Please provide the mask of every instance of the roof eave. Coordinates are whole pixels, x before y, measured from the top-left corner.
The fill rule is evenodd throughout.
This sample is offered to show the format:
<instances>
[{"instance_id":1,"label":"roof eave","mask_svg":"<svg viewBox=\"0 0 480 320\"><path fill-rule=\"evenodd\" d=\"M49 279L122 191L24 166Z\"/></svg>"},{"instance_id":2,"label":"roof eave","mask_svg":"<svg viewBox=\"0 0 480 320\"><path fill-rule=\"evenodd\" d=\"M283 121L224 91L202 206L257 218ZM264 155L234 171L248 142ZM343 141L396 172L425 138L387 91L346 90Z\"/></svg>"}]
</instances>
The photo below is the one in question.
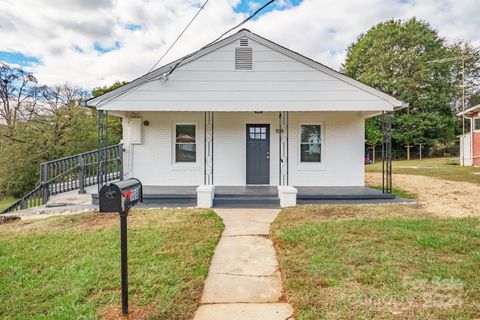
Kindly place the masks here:
<instances>
[{"instance_id":1,"label":"roof eave","mask_svg":"<svg viewBox=\"0 0 480 320\"><path fill-rule=\"evenodd\" d=\"M480 104L479 104L465 110L461 112L457 113L457 116L469 116L474 113L476 112L480 112Z\"/></svg>"}]
</instances>

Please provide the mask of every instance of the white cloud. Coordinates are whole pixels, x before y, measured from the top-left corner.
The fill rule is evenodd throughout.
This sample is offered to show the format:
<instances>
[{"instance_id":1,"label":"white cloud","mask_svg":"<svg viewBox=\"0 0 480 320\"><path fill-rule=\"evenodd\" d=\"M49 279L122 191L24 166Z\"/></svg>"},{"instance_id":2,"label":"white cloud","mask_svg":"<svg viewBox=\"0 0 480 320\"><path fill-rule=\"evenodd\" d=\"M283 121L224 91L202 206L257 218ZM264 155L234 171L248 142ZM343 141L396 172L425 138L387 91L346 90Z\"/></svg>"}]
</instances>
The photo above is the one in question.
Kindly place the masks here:
<instances>
[{"instance_id":1,"label":"white cloud","mask_svg":"<svg viewBox=\"0 0 480 320\"><path fill-rule=\"evenodd\" d=\"M73 1L55 0L2 0L0 11L0 51L17 51L29 56L40 57L42 64L31 67L41 82L50 84L68 81L87 87L109 84L116 80L130 80L145 73L165 51L202 4L204 0L77 0ZM281 10L273 10L244 26L280 44L313 58L335 69L343 62L346 47L362 33L378 22L392 18L408 18L415 16L426 20L445 37L450 40L463 39L470 40L475 45L480 45L480 5L478 0L420 0L404 2L390 0L304 0L300 5ZM195 50L214 39L220 34L246 17L245 13L235 13L234 8L240 0L216 0L209 3L162 64ZM103 54L93 49L96 41L104 48L112 48L120 42L120 48ZM128 30L127 25L138 25L137 30Z\"/></svg>"},{"instance_id":2,"label":"white cloud","mask_svg":"<svg viewBox=\"0 0 480 320\"><path fill-rule=\"evenodd\" d=\"M258 2L250 1L249 0L248 5L249 10L253 12L253 11L258 9L259 8L261 4Z\"/></svg>"}]
</instances>

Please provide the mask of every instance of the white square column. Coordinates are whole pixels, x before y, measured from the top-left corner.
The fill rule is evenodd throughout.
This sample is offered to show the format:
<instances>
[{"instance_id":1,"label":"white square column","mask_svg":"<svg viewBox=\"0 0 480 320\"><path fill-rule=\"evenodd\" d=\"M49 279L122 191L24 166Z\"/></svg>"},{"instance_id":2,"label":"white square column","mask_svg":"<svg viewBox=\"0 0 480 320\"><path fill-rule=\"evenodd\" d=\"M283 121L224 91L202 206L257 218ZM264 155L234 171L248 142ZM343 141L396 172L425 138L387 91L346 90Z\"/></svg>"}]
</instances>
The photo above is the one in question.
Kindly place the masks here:
<instances>
[{"instance_id":1,"label":"white square column","mask_svg":"<svg viewBox=\"0 0 480 320\"><path fill-rule=\"evenodd\" d=\"M196 192L197 190L197 207L200 208L209 208L213 207L213 203L215 187L214 185L202 185L198 187L197 186Z\"/></svg>"},{"instance_id":2,"label":"white square column","mask_svg":"<svg viewBox=\"0 0 480 320\"><path fill-rule=\"evenodd\" d=\"M278 186L278 196L280 200L280 206L283 208L287 207L296 206L297 194L297 189L292 186Z\"/></svg>"}]
</instances>

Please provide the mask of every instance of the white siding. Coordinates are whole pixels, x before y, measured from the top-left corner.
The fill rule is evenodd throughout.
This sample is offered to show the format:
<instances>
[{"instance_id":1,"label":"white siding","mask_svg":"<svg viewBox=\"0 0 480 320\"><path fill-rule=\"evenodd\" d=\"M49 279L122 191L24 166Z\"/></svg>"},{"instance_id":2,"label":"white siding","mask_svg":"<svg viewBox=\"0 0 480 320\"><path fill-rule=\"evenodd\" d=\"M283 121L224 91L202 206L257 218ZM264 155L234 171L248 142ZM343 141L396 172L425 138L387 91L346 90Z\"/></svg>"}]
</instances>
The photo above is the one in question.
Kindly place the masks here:
<instances>
[{"instance_id":1,"label":"white siding","mask_svg":"<svg viewBox=\"0 0 480 320\"><path fill-rule=\"evenodd\" d=\"M278 164L279 160L278 156L279 138L276 129L278 129L278 113L270 113L256 114L253 112L230 112L226 113L215 113L214 124L214 181L215 185L232 185L237 186L246 184L246 124L270 124L270 185L278 185Z\"/></svg>"},{"instance_id":2,"label":"white siding","mask_svg":"<svg viewBox=\"0 0 480 320\"><path fill-rule=\"evenodd\" d=\"M184 111L253 111L257 110L268 111L367 111L384 110L392 107L391 103L380 97L355 86L250 39L249 44L253 49L253 71L236 71L234 65L234 53L239 41L239 39L177 68L169 77L168 81L154 80L143 84L111 100L104 108L110 110L152 111L156 110L169 111L179 110Z\"/></svg>"},{"instance_id":3,"label":"white siding","mask_svg":"<svg viewBox=\"0 0 480 320\"><path fill-rule=\"evenodd\" d=\"M290 113L289 120L289 184L295 186L364 186L364 119L354 112L336 112L314 113L303 112L301 113ZM322 164L300 163L299 145L300 135L299 130L301 124L315 124L318 123L322 125Z\"/></svg>"},{"instance_id":4,"label":"white siding","mask_svg":"<svg viewBox=\"0 0 480 320\"><path fill-rule=\"evenodd\" d=\"M129 177L135 177L141 180L144 185L199 185L203 184L203 159L204 127L204 113L180 112L145 112L140 114L143 120L148 120L150 125L142 127L142 144L137 145L129 143L129 131L128 118L124 119L123 141L126 150L125 155L125 174ZM197 124L197 163L175 163L174 158L174 123Z\"/></svg>"},{"instance_id":5,"label":"white siding","mask_svg":"<svg viewBox=\"0 0 480 320\"><path fill-rule=\"evenodd\" d=\"M290 185L299 186L364 186L364 169L363 165L364 147L364 119L355 112L290 112L289 139L290 144L289 155ZM203 185L203 173L204 114L199 112L143 112L139 115L150 122L150 126L144 126L142 130L142 145L132 145L128 144L128 117L124 122L124 139L126 151L126 175L139 178L145 185ZM270 124L270 185L278 185L279 157L278 116L277 112L258 114L251 112L217 112L214 117L214 185L246 185L246 124ZM323 160L321 165L307 166L299 162L299 127L301 123L320 123L323 127ZM173 154L174 123L197 123L197 164L180 166L174 163ZM132 166L127 163L133 159Z\"/></svg>"},{"instance_id":6,"label":"white siding","mask_svg":"<svg viewBox=\"0 0 480 320\"><path fill-rule=\"evenodd\" d=\"M472 149L472 135L470 132L460 136L460 165L465 166L472 166L473 164Z\"/></svg>"}]
</instances>

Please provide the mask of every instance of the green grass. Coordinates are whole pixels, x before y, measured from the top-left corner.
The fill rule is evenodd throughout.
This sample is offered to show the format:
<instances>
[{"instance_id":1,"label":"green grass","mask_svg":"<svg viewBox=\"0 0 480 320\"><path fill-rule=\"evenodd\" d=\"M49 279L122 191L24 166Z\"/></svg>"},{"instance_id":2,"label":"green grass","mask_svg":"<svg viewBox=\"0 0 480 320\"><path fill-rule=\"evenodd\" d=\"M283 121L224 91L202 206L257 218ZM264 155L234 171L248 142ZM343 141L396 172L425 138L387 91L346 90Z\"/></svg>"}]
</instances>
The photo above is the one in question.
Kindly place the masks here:
<instances>
[{"instance_id":1,"label":"green grass","mask_svg":"<svg viewBox=\"0 0 480 320\"><path fill-rule=\"evenodd\" d=\"M277 250L288 298L296 311L295 318L299 320L315 319L471 319L480 317L480 220L475 218L463 219L440 219L431 217L419 207L403 205L385 205L381 206L341 206L297 207L284 209L273 225L272 234Z\"/></svg>"},{"instance_id":2,"label":"green grass","mask_svg":"<svg viewBox=\"0 0 480 320\"><path fill-rule=\"evenodd\" d=\"M408 191L405 190L397 187L393 187L392 190L393 194L406 199L416 199L417 197L417 195ZM381 191L382 190L382 186L375 185L371 185L368 187L376 189Z\"/></svg>"},{"instance_id":3,"label":"green grass","mask_svg":"<svg viewBox=\"0 0 480 320\"><path fill-rule=\"evenodd\" d=\"M11 197L6 197L8 198L0 198L0 211L4 210L5 209L15 202L15 199Z\"/></svg>"},{"instance_id":4,"label":"green grass","mask_svg":"<svg viewBox=\"0 0 480 320\"><path fill-rule=\"evenodd\" d=\"M427 158L422 160L399 160L393 161L393 174L407 174L428 176L448 180L470 182L480 184L480 167L465 167L458 165L451 164L454 163L458 163L458 158ZM382 172L382 164L381 161L371 165L366 165L365 168L366 172Z\"/></svg>"},{"instance_id":5,"label":"green grass","mask_svg":"<svg viewBox=\"0 0 480 320\"><path fill-rule=\"evenodd\" d=\"M120 274L119 229L118 215L87 214L55 218L33 222L23 222L0 225L0 319L101 319L109 312L118 313L120 305ZM211 258L223 228L222 222L211 210L186 210L132 210L129 219L129 285L131 310L139 310L150 319L190 319L199 301Z\"/></svg>"}]
</instances>

